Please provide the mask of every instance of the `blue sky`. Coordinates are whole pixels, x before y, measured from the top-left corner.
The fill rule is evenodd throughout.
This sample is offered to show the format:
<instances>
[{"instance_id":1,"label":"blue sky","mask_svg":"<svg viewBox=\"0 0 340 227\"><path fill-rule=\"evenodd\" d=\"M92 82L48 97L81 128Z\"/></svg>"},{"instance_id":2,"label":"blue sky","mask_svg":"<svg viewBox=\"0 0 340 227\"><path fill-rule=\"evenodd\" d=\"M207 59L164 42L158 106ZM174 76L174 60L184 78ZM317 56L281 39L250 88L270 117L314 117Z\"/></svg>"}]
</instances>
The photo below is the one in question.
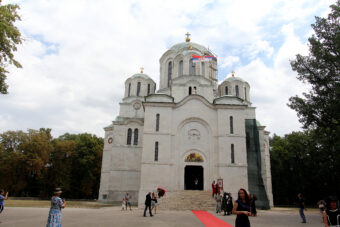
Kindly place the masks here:
<instances>
[{"instance_id":1,"label":"blue sky","mask_svg":"<svg viewBox=\"0 0 340 227\"><path fill-rule=\"evenodd\" d=\"M250 94L253 106L257 107L257 119L272 133L283 135L301 129L295 112L287 107L288 98L308 90L309 86L296 80L296 73L291 70L289 62L297 53L308 54L307 40L312 34L311 24L315 21L314 16L326 17L330 10L329 6L333 1L302 0L296 1L287 0L231 1L178 0L168 1L147 0L143 1L77 0L71 1L23 0L9 2L19 4L22 21L17 24L25 40L14 56L23 64L23 69L9 68L10 73L8 77L9 95L0 96L0 131L35 129L43 127L52 128L53 135L57 136L67 132L74 133L88 132L103 136L103 127L111 123L119 112L119 104L124 92L124 81L139 70L142 65L145 73L159 83L159 58L170 47L185 40L185 33L190 31L192 41L210 48L218 57L218 78L221 83L235 69L236 75L248 81L251 87ZM3 4L10 3L4 0Z\"/></svg>"}]
</instances>

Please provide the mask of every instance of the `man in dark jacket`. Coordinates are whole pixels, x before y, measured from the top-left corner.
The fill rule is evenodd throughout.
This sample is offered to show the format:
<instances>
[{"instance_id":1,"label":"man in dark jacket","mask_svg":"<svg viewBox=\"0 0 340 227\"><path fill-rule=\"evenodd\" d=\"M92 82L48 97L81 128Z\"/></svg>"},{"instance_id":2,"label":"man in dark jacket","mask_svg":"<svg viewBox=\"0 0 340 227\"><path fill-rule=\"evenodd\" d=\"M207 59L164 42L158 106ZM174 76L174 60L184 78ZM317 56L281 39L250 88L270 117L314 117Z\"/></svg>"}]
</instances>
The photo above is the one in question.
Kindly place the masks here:
<instances>
[{"instance_id":1,"label":"man in dark jacket","mask_svg":"<svg viewBox=\"0 0 340 227\"><path fill-rule=\"evenodd\" d=\"M303 211L306 210L304 202L304 200L301 193L299 193L298 196L299 213L302 219L302 223L306 223L306 219Z\"/></svg>"},{"instance_id":2,"label":"man in dark jacket","mask_svg":"<svg viewBox=\"0 0 340 227\"><path fill-rule=\"evenodd\" d=\"M150 192L146 195L145 206L144 213L144 217L146 217L146 213L148 207L149 209L149 213L151 218L153 216L151 212L151 192Z\"/></svg>"}]
</instances>

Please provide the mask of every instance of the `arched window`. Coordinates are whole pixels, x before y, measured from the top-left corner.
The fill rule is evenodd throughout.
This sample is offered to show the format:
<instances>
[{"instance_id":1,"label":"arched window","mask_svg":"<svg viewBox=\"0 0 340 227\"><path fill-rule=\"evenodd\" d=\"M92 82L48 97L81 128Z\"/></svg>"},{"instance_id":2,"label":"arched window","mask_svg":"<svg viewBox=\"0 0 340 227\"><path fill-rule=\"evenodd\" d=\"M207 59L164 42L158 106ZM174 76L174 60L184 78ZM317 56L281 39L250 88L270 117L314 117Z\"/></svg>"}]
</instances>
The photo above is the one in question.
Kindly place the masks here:
<instances>
[{"instance_id":1,"label":"arched window","mask_svg":"<svg viewBox=\"0 0 340 227\"><path fill-rule=\"evenodd\" d=\"M204 161L202 155L201 155L197 153L192 153L188 154L185 158L185 162L202 162Z\"/></svg>"},{"instance_id":2,"label":"arched window","mask_svg":"<svg viewBox=\"0 0 340 227\"><path fill-rule=\"evenodd\" d=\"M244 88L244 92L245 96L244 94L245 100L247 100L247 90L245 86Z\"/></svg>"},{"instance_id":3,"label":"arched window","mask_svg":"<svg viewBox=\"0 0 340 227\"><path fill-rule=\"evenodd\" d=\"M172 63L171 60L168 64L168 87L170 87L170 83L172 79Z\"/></svg>"},{"instance_id":4,"label":"arched window","mask_svg":"<svg viewBox=\"0 0 340 227\"><path fill-rule=\"evenodd\" d=\"M179 63L179 73L178 71L179 76L182 76L183 74L183 61L182 59Z\"/></svg>"},{"instance_id":5,"label":"arched window","mask_svg":"<svg viewBox=\"0 0 340 227\"><path fill-rule=\"evenodd\" d=\"M197 89L195 85L193 88L193 92L192 90L193 94L197 94Z\"/></svg>"},{"instance_id":6,"label":"arched window","mask_svg":"<svg viewBox=\"0 0 340 227\"><path fill-rule=\"evenodd\" d=\"M192 93L192 87L190 85L189 90L189 95L193 94Z\"/></svg>"},{"instance_id":7,"label":"arched window","mask_svg":"<svg viewBox=\"0 0 340 227\"><path fill-rule=\"evenodd\" d=\"M130 96L131 88L131 83L129 83L128 88L128 98Z\"/></svg>"},{"instance_id":8,"label":"arched window","mask_svg":"<svg viewBox=\"0 0 340 227\"><path fill-rule=\"evenodd\" d=\"M239 88L237 84L235 87L236 95L236 97L239 97Z\"/></svg>"},{"instance_id":9,"label":"arched window","mask_svg":"<svg viewBox=\"0 0 340 227\"><path fill-rule=\"evenodd\" d=\"M226 85L225 90L225 95L228 95L228 87Z\"/></svg>"},{"instance_id":10,"label":"arched window","mask_svg":"<svg viewBox=\"0 0 340 227\"><path fill-rule=\"evenodd\" d=\"M235 159L234 148L234 144L231 144L231 163L235 163Z\"/></svg>"},{"instance_id":11,"label":"arched window","mask_svg":"<svg viewBox=\"0 0 340 227\"><path fill-rule=\"evenodd\" d=\"M134 131L134 140L133 145L138 145L138 131L137 127Z\"/></svg>"},{"instance_id":12,"label":"arched window","mask_svg":"<svg viewBox=\"0 0 340 227\"><path fill-rule=\"evenodd\" d=\"M137 84L137 96L141 95L140 94L141 83L139 81Z\"/></svg>"},{"instance_id":13,"label":"arched window","mask_svg":"<svg viewBox=\"0 0 340 227\"><path fill-rule=\"evenodd\" d=\"M233 118L234 117L230 116L230 134L233 134Z\"/></svg>"},{"instance_id":14,"label":"arched window","mask_svg":"<svg viewBox=\"0 0 340 227\"><path fill-rule=\"evenodd\" d=\"M159 130L159 126L160 114L156 114L156 129L157 133Z\"/></svg>"},{"instance_id":15,"label":"arched window","mask_svg":"<svg viewBox=\"0 0 340 227\"><path fill-rule=\"evenodd\" d=\"M158 147L159 143L157 142L155 142L155 154L154 161L158 161Z\"/></svg>"},{"instance_id":16,"label":"arched window","mask_svg":"<svg viewBox=\"0 0 340 227\"><path fill-rule=\"evenodd\" d=\"M190 59L189 64L189 75L195 75L195 70L196 72L195 68L195 64L192 59Z\"/></svg>"},{"instance_id":17,"label":"arched window","mask_svg":"<svg viewBox=\"0 0 340 227\"><path fill-rule=\"evenodd\" d=\"M127 134L127 145L131 145L132 130L131 127L130 129L129 127Z\"/></svg>"},{"instance_id":18,"label":"arched window","mask_svg":"<svg viewBox=\"0 0 340 227\"><path fill-rule=\"evenodd\" d=\"M148 84L147 91L147 95L151 94L150 93L150 84Z\"/></svg>"},{"instance_id":19,"label":"arched window","mask_svg":"<svg viewBox=\"0 0 340 227\"><path fill-rule=\"evenodd\" d=\"M205 62L201 62L201 73L203 77L205 74Z\"/></svg>"}]
</instances>

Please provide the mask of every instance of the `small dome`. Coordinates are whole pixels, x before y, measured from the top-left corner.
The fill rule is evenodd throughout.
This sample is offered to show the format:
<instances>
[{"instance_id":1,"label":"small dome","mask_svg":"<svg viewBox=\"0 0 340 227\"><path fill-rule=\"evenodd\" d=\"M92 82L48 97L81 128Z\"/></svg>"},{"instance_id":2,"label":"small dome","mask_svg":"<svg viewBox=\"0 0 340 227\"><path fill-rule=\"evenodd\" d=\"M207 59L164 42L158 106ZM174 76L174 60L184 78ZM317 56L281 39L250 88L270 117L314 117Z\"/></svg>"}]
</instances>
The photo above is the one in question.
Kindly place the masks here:
<instances>
[{"instance_id":1,"label":"small dome","mask_svg":"<svg viewBox=\"0 0 340 227\"><path fill-rule=\"evenodd\" d=\"M234 76L227 78L226 77L225 81L231 82L234 81L238 81L236 80L243 82L247 82L242 79L243 78L237 77L232 77Z\"/></svg>"},{"instance_id":2,"label":"small dome","mask_svg":"<svg viewBox=\"0 0 340 227\"><path fill-rule=\"evenodd\" d=\"M188 49L190 46L191 43L193 49L197 49L202 52L209 52L207 48L199 44L191 42L184 42L176 44L169 49L177 52L183 49Z\"/></svg>"},{"instance_id":3,"label":"small dome","mask_svg":"<svg viewBox=\"0 0 340 227\"><path fill-rule=\"evenodd\" d=\"M144 78L142 79L153 80L146 74L142 73L138 73L133 75L128 79L133 79L139 77Z\"/></svg>"},{"instance_id":4,"label":"small dome","mask_svg":"<svg viewBox=\"0 0 340 227\"><path fill-rule=\"evenodd\" d=\"M261 126L260 122L257 120L256 121L256 126Z\"/></svg>"}]
</instances>

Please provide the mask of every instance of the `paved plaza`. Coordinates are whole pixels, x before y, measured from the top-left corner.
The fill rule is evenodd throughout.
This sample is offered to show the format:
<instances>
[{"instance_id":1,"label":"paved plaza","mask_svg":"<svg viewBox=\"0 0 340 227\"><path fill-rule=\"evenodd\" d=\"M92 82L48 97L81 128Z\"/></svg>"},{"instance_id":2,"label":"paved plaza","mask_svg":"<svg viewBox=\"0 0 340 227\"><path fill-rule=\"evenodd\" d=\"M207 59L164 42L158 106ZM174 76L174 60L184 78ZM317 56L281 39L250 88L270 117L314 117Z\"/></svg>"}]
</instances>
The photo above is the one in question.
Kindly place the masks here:
<instances>
[{"instance_id":1,"label":"paved plaza","mask_svg":"<svg viewBox=\"0 0 340 227\"><path fill-rule=\"evenodd\" d=\"M204 226L195 216L191 211L183 211L161 210L153 217L142 217L143 210L135 208L131 211L121 211L119 207L109 207L107 208L94 209L76 208L66 208L63 212L63 227L86 226L93 227L118 226L127 226L125 227L137 226L141 227L146 226L159 226L186 227L193 226L197 227ZM298 215L298 211L294 209L275 208L269 211L259 211L258 216L250 218L251 226L254 227L298 227L302 226L315 227L322 227L320 214L316 210L306 211L307 224L302 224ZM45 226L48 215L49 208L31 208L7 207L0 216L0 227L25 227L29 226L36 227ZM235 215L227 216L217 215L212 211L209 212L226 222L233 225L236 217Z\"/></svg>"}]
</instances>

